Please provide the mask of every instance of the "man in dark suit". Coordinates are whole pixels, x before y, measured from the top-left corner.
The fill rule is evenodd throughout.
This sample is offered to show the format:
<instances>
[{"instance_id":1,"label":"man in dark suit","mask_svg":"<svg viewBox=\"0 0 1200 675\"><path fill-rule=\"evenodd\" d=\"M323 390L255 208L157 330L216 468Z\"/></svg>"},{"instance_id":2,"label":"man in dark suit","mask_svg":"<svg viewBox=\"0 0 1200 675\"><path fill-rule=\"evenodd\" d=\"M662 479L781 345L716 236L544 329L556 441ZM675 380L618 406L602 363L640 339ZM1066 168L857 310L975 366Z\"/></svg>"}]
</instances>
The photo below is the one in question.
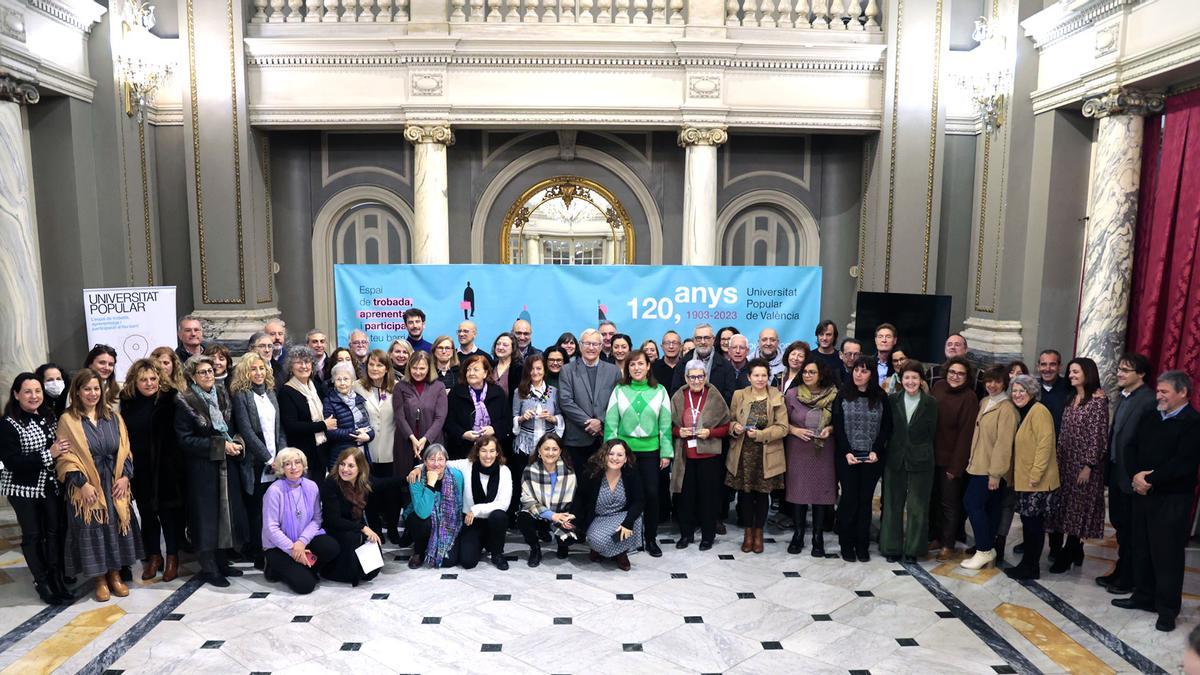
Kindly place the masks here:
<instances>
[{"instance_id":1,"label":"man in dark suit","mask_svg":"<svg viewBox=\"0 0 1200 675\"><path fill-rule=\"evenodd\" d=\"M1046 349L1039 354L1037 367L1039 376L1039 383L1042 388L1040 402L1048 408L1052 415L1054 421L1056 437L1060 433L1063 412L1069 399L1074 395L1074 391L1065 378L1061 376L1061 354L1055 349Z\"/></svg>"},{"instance_id":2,"label":"man in dark suit","mask_svg":"<svg viewBox=\"0 0 1200 675\"><path fill-rule=\"evenodd\" d=\"M1187 374L1177 370L1161 373L1156 388L1157 410L1145 414L1139 422L1138 433L1128 449L1126 458L1128 474L1134 491L1132 511L1132 540L1130 545L1134 555L1134 590L1131 597L1113 600L1112 605L1127 609L1139 609L1158 613L1156 629L1166 632L1173 631L1181 608L1186 546L1191 530L1191 506L1197 483L1197 469L1200 464L1200 414L1188 404L1193 385Z\"/></svg>"},{"instance_id":3,"label":"man in dark suit","mask_svg":"<svg viewBox=\"0 0 1200 675\"><path fill-rule=\"evenodd\" d=\"M1115 594L1132 593L1134 580L1133 567L1133 552L1130 548L1133 490L1128 469L1128 451L1138 434L1139 424L1145 414L1154 410L1156 404L1154 391L1144 382L1149 374L1149 361L1144 355L1126 352L1119 360L1116 377L1120 390L1115 409L1110 434L1108 472L1108 497L1110 521L1115 529L1118 546L1118 559L1115 569L1109 574L1097 578L1096 582Z\"/></svg>"},{"instance_id":4,"label":"man in dark suit","mask_svg":"<svg viewBox=\"0 0 1200 675\"><path fill-rule=\"evenodd\" d=\"M727 361L714 346L714 333L711 325L703 323L694 327L693 338L696 348L681 357L674 371L670 390L675 391L686 385L686 364L693 359L705 362L709 382L718 389L727 404L731 401L733 394L737 387L737 374Z\"/></svg>"},{"instance_id":5,"label":"man in dark suit","mask_svg":"<svg viewBox=\"0 0 1200 675\"><path fill-rule=\"evenodd\" d=\"M271 338L272 354L269 361L277 379L285 364L287 355L286 340L286 325L282 319L271 319L264 324L263 331Z\"/></svg>"},{"instance_id":6,"label":"man in dark suit","mask_svg":"<svg viewBox=\"0 0 1200 675\"><path fill-rule=\"evenodd\" d=\"M881 386L895 372L891 360L891 354L898 342L898 331L892 323L883 323L876 328L874 338L876 350L874 360L878 382Z\"/></svg>"},{"instance_id":7,"label":"man in dark suit","mask_svg":"<svg viewBox=\"0 0 1200 675\"><path fill-rule=\"evenodd\" d=\"M176 353L182 363L186 364L187 360L192 356L200 355L208 345L204 340L204 330L200 321L192 315L187 315L180 319L177 326L178 330L178 345Z\"/></svg>"},{"instance_id":8,"label":"man in dark suit","mask_svg":"<svg viewBox=\"0 0 1200 675\"><path fill-rule=\"evenodd\" d=\"M600 332L594 329L587 329L579 338L580 358L570 361L560 372L558 399L565 423L564 441L576 471L582 470L591 454L599 447L603 437L603 422L611 394L621 378L620 371L615 365L601 360L602 338Z\"/></svg>"},{"instance_id":9,"label":"man in dark suit","mask_svg":"<svg viewBox=\"0 0 1200 675\"><path fill-rule=\"evenodd\" d=\"M305 346L313 352L312 379L319 390L323 393L325 384L323 378L324 367L327 356L327 337L324 331L317 329L307 331L305 342ZM290 378L292 373L287 373L285 377Z\"/></svg>"}]
</instances>

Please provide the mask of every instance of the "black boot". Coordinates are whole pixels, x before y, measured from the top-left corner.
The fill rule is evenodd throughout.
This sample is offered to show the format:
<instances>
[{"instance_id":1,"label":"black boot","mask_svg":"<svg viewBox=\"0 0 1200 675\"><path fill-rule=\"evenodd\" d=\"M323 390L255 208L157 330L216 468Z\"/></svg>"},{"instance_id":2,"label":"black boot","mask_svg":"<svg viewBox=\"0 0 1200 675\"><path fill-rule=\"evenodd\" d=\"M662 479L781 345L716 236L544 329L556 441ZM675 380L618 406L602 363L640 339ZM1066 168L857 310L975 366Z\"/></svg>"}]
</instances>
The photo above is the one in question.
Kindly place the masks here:
<instances>
[{"instance_id":1,"label":"black boot","mask_svg":"<svg viewBox=\"0 0 1200 675\"><path fill-rule=\"evenodd\" d=\"M994 544L994 549L996 553L995 566L999 568L1004 561L1006 542L1006 536L998 536L995 537Z\"/></svg>"},{"instance_id":2,"label":"black boot","mask_svg":"<svg viewBox=\"0 0 1200 675\"><path fill-rule=\"evenodd\" d=\"M52 569L48 575L47 581L51 589L58 598L65 604L73 603L75 598L65 583L62 575L60 571Z\"/></svg>"},{"instance_id":3,"label":"black boot","mask_svg":"<svg viewBox=\"0 0 1200 675\"><path fill-rule=\"evenodd\" d=\"M813 528L811 557L821 558L825 558L824 537L824 529L819 525L824 522L823 518L826 507L814 505L812 509L814 526Z\"/></svg>"},{"instance_id":4,"label":"black boot","mask_svg":"<svg viewBox=\"0 0 1200 675\"><path fill-rule=\"evenodd\" d=\"M35 590L43 603L52 606L57 606L63 604L61 599L52 589L47 579L43 579L34 581Z\"/></svg>"},{"instance_id":5,"label":"black boot","mask_svg":"<svg viewBox=\"0 0 1200 675\"><path fill-rule=\"evenodd\" d=\"M531 544L527 563L529 567L537 567L541 564L542 558L542 553L540 543Z\"/></svg>"},{"instance_id":6,"label":"black boot","mask_svg":"<svg viewBox=\"0 0 1200 675\"><path fill-rule=\"evenodd\" d=\"M806 526L807 507L803 505L794 505L793 513L794 523L794 533L787 549L789 554L798 554L803 551Z\"/></svg>"},{"instance_id":7,"label":"black boot","mask_svg":"<svg viewBox=\"0 0 1200 675\"><path fill-rule=\"evenodd\" d=\"M1051 532L1046 535L1049 543L1049 551L1047 557L1051 562L1056 561L1059 554L1062 550L1064 537L1062 533Z\"/></svg>"}]
</instances>

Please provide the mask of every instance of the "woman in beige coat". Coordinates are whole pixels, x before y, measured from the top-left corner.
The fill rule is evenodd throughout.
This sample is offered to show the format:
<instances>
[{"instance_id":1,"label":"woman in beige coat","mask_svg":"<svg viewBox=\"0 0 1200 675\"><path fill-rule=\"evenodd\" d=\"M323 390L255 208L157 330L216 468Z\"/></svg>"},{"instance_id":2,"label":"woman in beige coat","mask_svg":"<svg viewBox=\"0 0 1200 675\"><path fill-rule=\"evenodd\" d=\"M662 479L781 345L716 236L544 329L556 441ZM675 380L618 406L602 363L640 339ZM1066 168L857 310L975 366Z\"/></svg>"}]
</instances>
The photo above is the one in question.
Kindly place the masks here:
<instances>
[{"instance_id":1,"label":"woman in beige coat","mask_svg":"<svg viewBox=\"0 0 1200 675\"><path fill-rule=\"evenodd\" d=\"M1014 443L1014 467L1013 488L1018 494L1017 510L1021 517L1024 534L1024 551L1022 560L1017 566L1006 569L1005 574L1014 579L1037 579L1040 575L1040 559L1045 540L1044 519L1052 507L1060 481L1056 455L1056 440L1052 415L1046 406L1036 401L1042 389L1033 377L1019 374L1013 379L1010 389L1010 397L1018 412L1020 420Z\"/></svg>"},{"instance_id":2,"label":"woman in beige coat","mask_svg":"<svg viewBox=\"0 0 1200 675\"><path fill-rule=\"evenodd\" d=\"M727 474L725 485L739 492L738 502L746 527L742 548L743 552L763 553L763 534L772 492L783 488L786 468L786 457L783 439L788 434L788 418L783 394L769 387L770 370L767 361L755 360L748 365L747 373L751 386L735 392L730 405L733 420L730 429L732 438L726 464Z\"/></svg>"},{"instance_id":3,"label":"woman in beige coat","mask_svg":"<svg viewBox=\"0 0 1200 675\"><path fill-rule=\"evenodd\" d=\"M972 526L976 541L974 556L960 564L967 569L979 569L994 564L997 555L994 544L1000 519L1004 486L1012 482L1013 443L1019 420L1017 409L1009 399L1007 368L996 366L983 372L979 378L989 395L980 402L967 469L968 482L964 498L964 507Z\"/></svg>"}]
</instances>

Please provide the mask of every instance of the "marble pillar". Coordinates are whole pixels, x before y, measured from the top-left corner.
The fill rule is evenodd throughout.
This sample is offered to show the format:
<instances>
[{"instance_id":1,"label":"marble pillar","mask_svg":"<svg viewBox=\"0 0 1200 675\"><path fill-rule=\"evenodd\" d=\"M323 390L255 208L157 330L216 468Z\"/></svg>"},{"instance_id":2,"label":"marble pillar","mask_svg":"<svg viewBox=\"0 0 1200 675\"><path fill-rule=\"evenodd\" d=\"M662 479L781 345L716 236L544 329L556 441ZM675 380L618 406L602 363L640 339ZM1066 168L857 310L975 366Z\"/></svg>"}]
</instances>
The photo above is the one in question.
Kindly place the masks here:
<instances>
[{"instance_id":1,"label":"marble pillar","mask_svg":"<svg viewBox=\"0 0 1200 675\"><path fill-rule=\"evenodd\" d=\"M705 128L689 126L680 130L677 143L686 150L683 219L683 245L682 262L686 265L717 265L716 219L717 215L717 147L728 140L726 129L718 127Z\"/></svg>"},{"instance_id":2,"label":"marble pillar","mask_svg":"<svg viewBox=\"0 0 1200 675\"><path fill-rule=\"evenodd\" d=\"M448 125L410 125L405 128L404 137L414 145L414 221L412 231L412 262L419 264L449 264L449 225L448 202L447 147L454 143L454 134Z\"/></svg>"},{"instance_id":3,"label":"marble pillar","mask_svg":"<svg viewBox=\"0 0 1200 675\"><path fill-rule=\"evenodd\" d=\"M37 103L40 95L34 86L0 71L0 243L0 310L0 387L8 388L13 378L22 371L30 371L46 361L48 340L43 297L38 236L33 207L33 192L29 146L22 118L21 106Z\"/></svg>"},{"instance_id":4,"label":"marble pillar","mask_svg":"<svg viewBox=\"0 0 1200 675\"><path fill-rule=\"evenodd\" d=\"M1144 116L1163 109L1163 96L1128 88L1114 88L1103 95L1088 99L1083 106L1084 115L1098 120L1096 151L1093 169L1090 215L1084 242L1084 268L1076 354L1096 360L1104 386L1111 390L1115 385L1115 372L1120 355L1124 350L1130 298L1144 123Z\"/></svg>"}]
</instances>

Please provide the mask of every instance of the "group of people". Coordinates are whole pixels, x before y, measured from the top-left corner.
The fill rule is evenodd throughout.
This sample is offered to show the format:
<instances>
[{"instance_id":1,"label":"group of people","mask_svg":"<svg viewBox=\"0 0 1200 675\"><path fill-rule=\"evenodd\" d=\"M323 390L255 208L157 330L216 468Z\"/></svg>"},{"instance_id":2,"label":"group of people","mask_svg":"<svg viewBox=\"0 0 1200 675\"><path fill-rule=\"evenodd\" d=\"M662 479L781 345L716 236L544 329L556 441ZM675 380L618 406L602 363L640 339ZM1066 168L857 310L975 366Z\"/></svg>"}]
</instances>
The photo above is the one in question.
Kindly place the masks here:
<instances>
[{"instance_id":1,"label":"group of people","mask_svg":"<svg viewBox=\"0 0 1200 675\"><path fill-rule=\"evenodd\" d=\"M681 530L674 547L711 549L735 500L743 553L761 553L773 500L794 531L786 551L826 557L824 534L835 521L841 559L869 562L875 489L883 480L878 550L888 561L951 560L969 520L975 541L961 565L974 570L1002 561L1013 514L1021 514L1024 537L1020 563L1004 571L1015 579L1038 579L1047 532L1052 573L1066 572L1083 561L1083 539L1103 537L1105 486L1121 558L1114 572L1096 580L1112 592L1133 594L1113 604L1157 611L1159 629L1172 630L1180 605L1183 563L1200 452L1200 415L1188 405L1193 383L1180 371L1164 372L1153 385L1145 357L1126 353L1119 362L1114 419L1094 360L1071 359L1063 376L1059 352L1042 351L1034 378L1022 362L974 370L962 335L949 336L943 362L930 368L908 356L890 323L877 327L871 356L827 319L815 327L815 347L800 339L784 345L775 329L762 330L753 344L735 328L698 324L687 338L673 331L639 343L607 321L538 350L529 321L518 320L485 351L476 344L476 325L463 320L454 335L424 339L425 313L413 307L404 313L408 336L374 351L361 330L330 351L325 333L311 329L300 344L288 344L285 324L275 319L249 338L244 356L205 342L201 323L190 315L179 322L179 348L162 347L130 365L119 385L115 349L97 344L74 375L51 363L15 378L0 429L0 491L10 498L22 529L22 547L40 597L52 604L69 601L68 577L91 578L99 601L126 594L132 566L141 559L143 580L178 576L180 549L194 551L206 581L220 587L242 572L230 562L245 559L297 593L310 593L321 578L358 585L379 573L362 551L385 541L412 548L408 567L476 566L485 556L502 571L507 531L517 529L528 547L527 565L538 567L546 543L563 559L575 544L627 571L634 551L661 557L657 528L673 515Z\"/></svg>"}]
</instances>

